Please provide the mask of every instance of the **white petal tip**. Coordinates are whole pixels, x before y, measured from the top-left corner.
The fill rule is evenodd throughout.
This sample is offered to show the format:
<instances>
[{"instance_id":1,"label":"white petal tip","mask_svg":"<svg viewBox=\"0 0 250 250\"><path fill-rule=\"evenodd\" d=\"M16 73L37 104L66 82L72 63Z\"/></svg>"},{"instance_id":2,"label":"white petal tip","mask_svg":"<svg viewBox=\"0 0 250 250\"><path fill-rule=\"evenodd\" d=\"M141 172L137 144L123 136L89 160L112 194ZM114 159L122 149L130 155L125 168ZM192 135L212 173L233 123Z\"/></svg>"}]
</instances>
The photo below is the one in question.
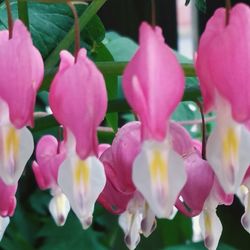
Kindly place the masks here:
<instances>
[{"instance_id":1,"label":"white petal tip","mask_svg":"<svg viewBox=\"0 0 250 250\"><path fill-rule=\"evenodd\" d=\"M244 229L250 234L250 222L249 217L245 214L244 214L241 219L241 223Z\"/></svg>"},{"instance_id":2,"label":"white petal tip","mask_svg":"<svg viewBox=\"0 0 250 250\"><path fill-rule=\"evenodd\" d=\"M91 226L93 218L92 216L91 216L88 217L83 219L80 219L82 227L85 231L87 229Z\"/></svg>"},{"instance_id":3,"label":"white petal tip","mask_svg":"<svg viewBox=\"0 0 250 250\"><path fill-rule=\"evenodd\" d=\"M70 210L70 206L69 202L67 198L63 193L59 193L52 198L49 204L49 210L57 226L62 226L65 224L68 214Z\"/></svg>"},{"instance_id":4,"label":"white petal tip","mask_svg":"<svg viewBox=\"0 0 250 250\"><path fill-rule=\"evenodd\" d=\"M2 240L4 233L8 225L9 225L10 219L9 217L1 217L0 215L0 241Z\"/></svg>"}]
</instances>

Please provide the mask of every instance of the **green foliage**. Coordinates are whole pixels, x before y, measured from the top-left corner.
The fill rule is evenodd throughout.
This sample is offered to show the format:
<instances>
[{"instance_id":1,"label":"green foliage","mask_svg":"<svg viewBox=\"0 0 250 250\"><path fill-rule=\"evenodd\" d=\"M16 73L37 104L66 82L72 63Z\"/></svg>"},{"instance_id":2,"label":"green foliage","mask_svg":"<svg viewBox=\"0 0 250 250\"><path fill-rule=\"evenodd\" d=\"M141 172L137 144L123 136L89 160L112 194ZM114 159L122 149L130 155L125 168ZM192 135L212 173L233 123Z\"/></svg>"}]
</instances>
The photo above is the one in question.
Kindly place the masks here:
<instances>
[{"instance_id":1,"label":"green foliage","mask_svg":"<svg viewBox=\"0 0 250 250\"><path fill-rule=\"evenodd\" d=\"M35 45L39 50L45 60L51 52L55 49L57 45L65 36L69 31L73 24L73 17L72 13L70 9L67 5L63 4L55 4L33 3L29 3L29 11L30 29L32 36L33 41ZM94 42L99 42L103 40L105 34L105 30L103 25L98 17L95 15L82 31L82 39L92 46ZM0 20L1 24L0 29L4 29L7 28L7 17L4 2L1 7L2 11L1 12ZM18 9L17 2L13 2L11 6L12 6L12 10L13 16L16 19L18 15ZM77 9L78 9L78 14L82 14L87 7L84 5L79 5Z\"/></svg>"},{"instance_id":2,"label":"green foliage","mask_svg":"<svg viewBox=\"0 0 250 250\"><path fill-rule=\"evenodd\" d=\"M206 0L195 0L195 4L198 9L199 10L204 13L206 12ZM186 0L185 3L186 7L190 2L191 0Z\"/></svg>"}]
</instances>

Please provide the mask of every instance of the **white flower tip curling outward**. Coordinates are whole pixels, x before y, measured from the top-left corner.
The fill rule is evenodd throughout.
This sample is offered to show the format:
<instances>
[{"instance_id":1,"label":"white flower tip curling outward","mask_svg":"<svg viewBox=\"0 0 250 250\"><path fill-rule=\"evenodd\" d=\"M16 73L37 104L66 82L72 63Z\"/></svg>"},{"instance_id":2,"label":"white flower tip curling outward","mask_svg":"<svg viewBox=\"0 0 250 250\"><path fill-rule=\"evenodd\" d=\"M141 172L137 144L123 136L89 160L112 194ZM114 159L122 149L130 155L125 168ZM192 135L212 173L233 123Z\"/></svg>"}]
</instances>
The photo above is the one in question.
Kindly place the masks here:
<instances>
[{"instance_id":1,"label":"white flower tip curling outward","mask_svg":"<svg viewBox=\"0 0 250 250\"><path fill-rule=\"evenodd\" d=\"M248 191L245 195L244 198L245 213L242 215L241 222L242 225L247 232L250 233L250 197L249 188Z\"/></svg>"},{"instance_id":2,"label":"white flower tip curling outward","mask_svg":"<svg viewBox=\"0 0 250 250\"><path fill-rule=\"evenodd\" d=\"M141 194L137 192L136 192L132 199L128 203L126 211L121 214L118 221L120 226L125 234L124 239L125 243L130 250L134 250L139 243L140 239L140 234L143 233L142 227L143 219L146 217L148 217L149 211L145 210L145 201ZM152 225L150 225L150 228L152 228Z\"/></svg>"},{"instance_id":3,"label":"white flower tip curling outward","mask_svg":"<svg viewBox=\"0 0 250 250\"><path fill-rule=\"evenodd\" d=\"M139 153L134 162L132 175L133 181L138 190L142 193L153 212L158 218L168 218L170 217L176 200L187 179L183 160L171 147L167 140L163 142L149 141L144 142L141 152Z\"/></svg>"},{"instance_id":4,"label":"white flower tip curling outward","mask_svg":"<svg viewBox=\"0 0 250 250\"><path fill-rule=\"evenodd\" d=\"M147 202L144 202L143 217L142 221L141 222L141 229L142 233L146 238L150 236L152 232L156 229L157 223L156 218L155 220L155 215L148 205Z\"/></svg>"},{"instance_id":5,"label":"white flower tip curling outward","mask_svg":"<svg viewBox=\"0 0 250 250\"><path fill-rule=\"evenodd\" d=\"M200 217L200 223L205 246L210 250L216 250L218 245L219 241L222 231L222 225L216 213L216 208L211 208L213 209L204 209Z\"/></svg>"},{"instance_id":6,"label":"white flower tip curling outward","mask_svg":"<svg viewBox=\"0 0 250 250\"><path fill-rule=\"evenodd\" d=\"M80 221L84 229L86 229L91 225L92 221L92 214L94 209L94 205L98 197L102 191L106 183L106 179L103 164L94 156L90 156L83 160L78 157L76 153L70 153L59 169L58 180L58 184L69 200L72 209Z\"/></svg>"},{"instance_id":7,"label":"white flower tip curling outward","mask_svg":"<svg viewBox=\"0 0 250 250\"><path fill-rule=\"evenodd\" d=\"M8 225L9 225L10 219L9 217L1 217L0 215L0 241L2 240L4 233Z\"/></svg>"},{"instance_id":8,"label":"white flower tip curling outward","mask_svg":"<svg viewBox=\"0 0 250 250\"><path fill-rule=\"evenodd\" d=\"M51 200L49 204L49 210L57 226L62 226L65 224L68 214L70 210L70 205L68 200L66 196L61 192L57 194L55 194L55 195Z\"/></svg>"},{"instance_id":9,"label":"white flower tip curling outward","mask_svg":"<svg viewBox=\"0 0 250 250\"><path fill-rule=\"evenodd\" d=\"M91 225L92 224L93 216L91 215L88 216L84 218L80 218L80 220L82 227L84 230L88 229Z\"/></svg>"},{"instance_id":10,"label":"white flower tip curling outward","mask_svg":"<svg viewBox=\"0 0 250 250\"><path fill-rule=\"evenodd\" d=\"M119 216L119 221L118 219L119 224L123 231L125 235L124 237L124 241L126 245L130 250L134 250L139 243L140 241L141 225L142 219L142 215L138 210L134 213L132 213L128 210L127 210Z\"/></svg>"}]
</instances>

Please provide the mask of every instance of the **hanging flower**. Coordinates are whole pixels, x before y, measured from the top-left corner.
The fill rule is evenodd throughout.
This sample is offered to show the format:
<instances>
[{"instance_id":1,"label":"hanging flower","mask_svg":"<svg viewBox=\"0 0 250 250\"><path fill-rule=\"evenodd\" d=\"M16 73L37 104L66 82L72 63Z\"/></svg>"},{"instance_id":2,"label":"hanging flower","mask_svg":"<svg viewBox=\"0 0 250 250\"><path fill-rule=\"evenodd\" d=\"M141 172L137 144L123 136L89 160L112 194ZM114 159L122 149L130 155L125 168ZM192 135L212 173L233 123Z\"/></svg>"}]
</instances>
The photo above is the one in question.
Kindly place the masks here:
<instances>
[{"instance_id":1,"label":"hanging flower","mask_svg":"<svg viewBox=\"0 0 250 250\"><path fill-rule=\"evenodd\" d=\"M63 142L59 146L56 138L50 135L46 135L41 138L38 143L36 149L36 156L37 162L35 161L33 162L32 167L38 186L43 190L50 189L53 197L49 204L49 210L55 222L59 226L63 226L65 222L70 209L69 201L58 185L58 174L59 168L65 158L66 154Z\"/></svg>"},{"instance_id":2,"label":"hanging flower","mask_svg":"<svg viewBox=\"0 0 250 250\"><path fill-rule=\"evenodd\" d=\"M106 148L106 149L101 155L100 159L104 164L107 181L105 187L98 200L109 211L116 214L120 214L119 219L119 224L125 233L124 240L129 249L135 249L140 240L140 235L142 234L147 238L155 228L156 223L154 214L141 194L136 189L132 181L132 169L134 160L140 150L141 144L141 137L140 132L141 126L140 122L130 122L120 128L111 146Z\"/></svg>"},{"instance_id":3,"label":"hanging flower","mask_svg":"<svg viewBox=\"0 0 250 250\"><path fill-rule=\"evenodd\" d=\"M202 159L200 152L201 147L201 143L197 141L198 140L193 141L189 134L185 130L185 129L179 126L172 129L172 134L177 133L182 136L177 137L175 136L172 137L175 142L174 144L178 145L175 147L176 151L182 155L184 159L185 168L187 173L187 181L180 193L180 196L175 205L179 211L187 216L192 217L197 215L201 213L203 209L205 201L206 201L210 193L213 186L214 180L214 175L213 171L207 161ZM190 143L186 143L184 148L183 146L181 151L177 146L182 144L184 140ZM179 130L182 129L183 131Z\"/></svg>"},{"instance_id":4,"label":"hanging flower","mask_svg":"<svg viewBox=\"0 0 250 250\"><path fill-rule=\"evenodd\" d=\"M17 184L11 185L6 185L4 181L0 178L0 192L1 196L0 203L0 242L8 225L10 221L10 219L9 217L13 216L16 206L16 199L15 195L17 188Z\"/></svg>"},{"instance_id":5,"label":"hanging flower","mask_svg":"<svg viewBox=\"0 0 250 250\"><path fill-rule=\"evenodd\" d=\"M103 165L97 158L98 150L98 144L96 132L98 126L104 118L107 106L107 94L103 77L94 64L87 57L85 49L81 49L76 59L68 51L62 51L60 55L61 59L59 69L51 85L49 97L49 101L53 114L59 123L63 125L65 133L66 158L59 170L58 179L58 184L67 197L73 210L81 222L84 229L88 228L92 222L92 215L94 208L94 204L105 185L106 180Z\"/></svg>"},{"instance_id":6,"label":"hanging flower","mask_svg":"<svg viewBox=\"0 0 250 250\"><path fill-rule=\"evenodd\" d=\"M169 120L172 113L182 97L184 89L184 75L180 66L172 50L165 44L160 27L151 27L145 22L140 26L139 48L135 55L127 66L124 72L122 85L126 98L141 122L142 145L141 150L134 162L133 171L133 180L134 184L144 197L157 217L170 217L175 202L180 192L186 181L186 175L183 160L173 149L168 134Z\"/></svg>"},{"instance_id":7,"label":"hanging flower","mask_svg":"<svg viewBox=\"0 0 250 250\"><path fill-rule=\"evenodd\" d=\"M13 31L13 36L9 40L9 32L5 30L0 32L0 110L1 114L0 123L0 176L5 183L10 185L17 183L21 175L26 164L32 153L34 148L32 135L25 126L28 125L33 126L33 113L35 102L36 94L42 80L44 71L42 58L37 49L33 46L30 34L21 21L17 20L14 24Z\"/></svg>"},{"instance_id":8,"label":"hanging flower","mask_svg":"<svg viewBox=\"0 0 250 250\"><path fill-rule=\"evenodd\" d=\"M250 55L249 48L250 32L247 24L250 22L250 8L244 4L237 4L231 10L229 24L225 26L225 9L221 8L216 11L214 15L209 21L201 38L199 46L196 67L198 76L200 81L201 89L204 101L205 111L215 110L217 114L216 125L207 142L207 158L219 181L226 193L235 193L240 185L242 181L250 162L250 155L247 149L250 147L250 134L243 124L250 119L250 103L249 99L250 93L250 77L248 67L250 63ZM239 33L241 34L240 40Z\"/></svg>"}]
</instances>

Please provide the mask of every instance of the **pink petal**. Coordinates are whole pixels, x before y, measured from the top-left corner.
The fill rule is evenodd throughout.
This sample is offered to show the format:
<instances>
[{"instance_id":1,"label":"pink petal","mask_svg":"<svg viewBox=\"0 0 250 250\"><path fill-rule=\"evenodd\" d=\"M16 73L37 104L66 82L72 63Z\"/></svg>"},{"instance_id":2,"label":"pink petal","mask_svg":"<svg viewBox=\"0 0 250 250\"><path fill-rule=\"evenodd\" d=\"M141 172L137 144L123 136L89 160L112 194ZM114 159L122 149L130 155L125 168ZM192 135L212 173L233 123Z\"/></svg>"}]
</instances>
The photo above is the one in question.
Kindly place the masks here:
<instances>
[{"instance_id":1,"label":"pink petal","mask_svg":"<svg viewBox=\"0 0 250 250\"><path fill-rule=\"evenodd\" d=\"M197 153L194 153L184 159L185 166L188 178L186 183L180 194L183 199L185 204L179 200L177 200L176 207L183 213L188 216L195 216L199 214L202 210L205 202L213 186L214 180L214 174L212 170L207 161L203 160Z\"/></svg>"},{"instance_id":2,"label":"pink petal","mask_svg":"<svg viewBox=\"0 0 250 250\"><path fill-rule=\"evenodd\" d=\"M61 60L60 67L51 85L49 97L49 102L54 115L60 124L61 123L66 129L69 129L73 134L76 140L76 150L79 156L83 159L92 154L97 154L97 140L96 133L97 127L104 118L107 107L107 95L105 87L105 83L103 77L94 64L87 58L85 49L81 49L78 54L77 62L72 65L72 57L65 51L61 52Z\"/></svg>"},{"instance_id":3,"label":"pink petal","mask_svg":"<svg viewBox=\"0 0 250 250\"><path fill-rule=\"evenodd\" d=\"M15 126L16 128L20 128L26 125L32 125L33 121L33 113L35 102L36 92L40 85L43 77L43 64L42 57L33 45L30 35L26 28L19 19L14 23L13 32L13 38L9 40L6 40L7 31L0 32L0 73L1 77L0 82L0 97L9 105L10 119Z\"/></svg>"},{"instance_id":4,"label":"pink petal","mask_svg":"<svg viewBox=\"0 0 250 250\"><path fill-rule=\"evenodd\" d=\"M50 135L46 135L41 138L38 143L36 149L36 156L37 162L33 162L32 168L39 186L42 189L53 188L51 187L57 186L58 171L60 166L64 160L66 156L65 148L64 147L63 143L61 143L60 150L60 152L58 152L58 142L56 138Z\"/></svg>"},{"instance_id":5,"label":"pink petal","mask_svg":"<svg viewBox=\"0 0 250 250\"><path fill-rule=\"evenodd\" d=\"M172 146L175 151L183 157L193 152L193 142L191 137L187 131L186 132L185 128L178 124L174 122L171 122L169 128L169 132L171 139Z\"/></svg>"},{"instance_id":6,"label":"pink petal","mask_svg":"<svg viewBox=\"0 0 250 250\"><path fill-rule=\"evenodd\" d=\"M111 145L107 144L99 144L98 147L98 157L102 157L101 156L104 152L104 151L108 149Z\"/></svg>"},{"instance_id":7,"label":"pink petal","mask_svg":"<svg viewBox=\"0 0 250 250\"><path fill-rule=\"evenodd\" d=\"M214 103L215 93L216 92L231 104L233 118L239 122L244 122L250 119L250 77L248 67L250 64L250 48L249 50L250 31L248 25L250 22L250 8L244 4L237 4L232 9L230 13L230 20L229 25L225 26L225 10L221 9L217 10L214 15L207 24L206 29L201 39L198 52L197 65L197 71L201 84L201 88L205 103L205 109L209 110ZM239 40L239 34L241 35Z\"/></svg>"},{"instance_id":8,"label":"pink petal","mask_svg":"<svg viewBox=\"0 0 250 250\"><path fill-rule=\"evenodd\" d=\"M17 184L13 185L6 185L0 178L0 191L1 195L0 204L0 216L4 217L8 216L12 216L14 213L14 212L16 205L16 200L15 195L17 188Z\"/></svg>"},{"instance_id":9,"label":"pink petal","mask_svg":"<svg viewBox=\"0 0 250 250\"><path fill-rule=\"evenodd\" d=\"M142 133L144 139L148 139L163 140L166 136L168 119L175 108L182 98L184 87L184 76L181 68L173 52L165 43L159 27L153 28L143 21L140 28L140 47L126 68L123 77L123 89L126 97L129 103L139 118L142 123Z\"/></svg>"},{"instance_id":10,"label":"pink petal","mask_svg":"<svg viewBox=\"0 0 250 250\"><path fill-rule=\"evenodd\" d=\"M116 188L123 192L135 192L135 187L132 180L132 169L133 163L136 157L139 153L141 148L141 138L140 134L141 124L138 122L130 122L123 126L118 132L116 136L113 141L112 146L113 165L112 166L116 176L116 178L119 183Z\"/></svg>"}]
</instances>

